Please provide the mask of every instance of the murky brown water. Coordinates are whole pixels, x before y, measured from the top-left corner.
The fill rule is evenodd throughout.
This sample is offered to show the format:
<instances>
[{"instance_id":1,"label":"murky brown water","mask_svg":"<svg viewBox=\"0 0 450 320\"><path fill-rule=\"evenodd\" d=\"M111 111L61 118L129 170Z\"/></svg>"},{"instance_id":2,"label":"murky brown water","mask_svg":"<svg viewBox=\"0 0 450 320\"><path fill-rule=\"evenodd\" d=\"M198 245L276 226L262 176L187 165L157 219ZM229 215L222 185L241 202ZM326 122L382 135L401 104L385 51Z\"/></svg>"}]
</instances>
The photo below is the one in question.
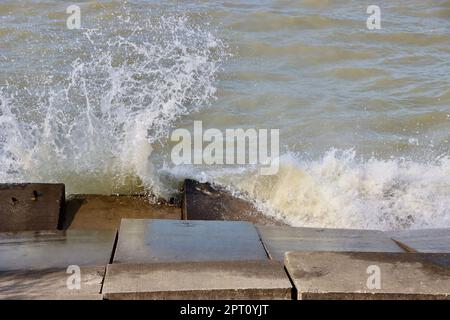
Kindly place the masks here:
<instances>
[{"instance_id":1,"label":"murky brown water","mask_svg":"<svg viewBox=\"0 0 450 320\"><path fill-rule=\"evenodd\" d=\"M70 192L94 193L131 192L145 188L164 196L172 194L183 178L190 177L218 182L251 198L269 213L284 217L290 224L371 228L402 228L450 226L450 1L378 1L381 11L381 30L368 30L366 24L368 3L359 1L149 1L81 1L82 30L68 30L65 25L67 3L63 1L7 1L0 3L0 87L0 179L5 180L49 180L65 182ZM279 174L272 177L259 176L250 168L200 166L176 168L169 162L172 144L167 141L171 130L178 127L192 128L194 120L201 120L209 128L279 128L283 157Z\"/></svg>"}]
</instances>

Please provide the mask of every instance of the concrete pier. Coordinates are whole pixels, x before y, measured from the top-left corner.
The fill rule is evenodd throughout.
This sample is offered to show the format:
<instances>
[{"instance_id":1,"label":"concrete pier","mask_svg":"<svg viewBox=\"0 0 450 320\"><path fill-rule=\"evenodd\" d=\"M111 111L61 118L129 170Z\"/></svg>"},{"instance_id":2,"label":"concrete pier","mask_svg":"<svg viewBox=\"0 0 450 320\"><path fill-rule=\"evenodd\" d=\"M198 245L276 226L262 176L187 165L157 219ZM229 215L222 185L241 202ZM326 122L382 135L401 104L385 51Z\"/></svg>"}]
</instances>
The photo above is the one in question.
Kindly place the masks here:
<instances>
[{"instance_id":1,"label":"concrete pier","mask_svg":"<svg viewBox=\"0 0 450 320\"><path fill-rule=\"evenodd\" d=\"M122 196L77 195L56 201L64 187L26 184L0 188L0 200L8 204L0 207L0 222L6 221L4 228L31 229L26 231L0 233L0 299L293 299L450 299L450 276L449 229L384 232L373 230L303 228L290 227L266 217L245 200L233 197L230 193L210 185L188 180L185 184L183 207L170 204L152 204L145 197ZM69 288L68 282L74 271L67 270L69 266L80 268L79 289ZM7 220L12 214L17 214L17 220ZM50 193L43 187L54 188Z\"/></svg>"}]
</instances>

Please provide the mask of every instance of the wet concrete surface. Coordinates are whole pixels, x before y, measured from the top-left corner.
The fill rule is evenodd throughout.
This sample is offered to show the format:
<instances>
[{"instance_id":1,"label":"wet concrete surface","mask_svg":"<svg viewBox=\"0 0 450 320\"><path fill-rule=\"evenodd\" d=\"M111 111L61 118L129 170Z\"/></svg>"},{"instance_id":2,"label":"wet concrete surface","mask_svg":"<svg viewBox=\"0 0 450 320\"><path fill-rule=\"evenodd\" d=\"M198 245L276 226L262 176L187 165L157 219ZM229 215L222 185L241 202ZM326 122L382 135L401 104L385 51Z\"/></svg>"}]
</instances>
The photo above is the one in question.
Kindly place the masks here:
<instances>
[{"instance_id":1,"label":"wet concrete surface","mask_svg":"<svg viewBox=\"0 0 450 320\"><path fill-rule=\"evenodd\" d=\"M422 229L420 230L415 230L395 231L387 233L392 239L396 241L406 249L411 252L436 253L450 253L450 229Z\"/></svg>"},{"instance_id":2,"label":"wet concrete surface","mask_svg":"<svg viewBox=\"0 0 450 320\"><path fill-rule=\"evenodd\" d=\"M53 268L66 268L70 265L87 266L106 266L110 261L116 236L116 232L107 230L70 230L66 231L32 231L13 233L0 233L0 272L15 270L35 270Z\"/></svg>"},{"instance_id":3,"label":"wet concrete surface","mask_svg":"<svg viewBox=\"0 0 450 320\"><path fill-rule=\"evenodd\" d=\"M28 231L29 230L57 230L59 226L63 213L65 194L65 188L63 184L38 184L29 183L25 184L0 184L0 232Z\"/></svg>"},{"instance_id":4,"label":"wet concrete surface","mask_svg":"<svg viewBox=\"0 0 450 320\"><path fill-rule=\"evenodd\" d=\"M369 252L300 252L286 252L285 261L285 266L296 288L298 299L450 299L450 254L385 253Z\"/></svg>"},{"instance_id":5,"label":"wet concrete surface","mask_svg":"<svg viewBox=\"0 0 450 320\"><path fill-rule=\"evenodd\" d=\"M283 223L265 215L254 207L252 203L243 199L235 197L227 191L219 188L208 183L200 183L195 180L185 180L183 191L183 219L190 220L218 220L247 221L261 225L285 225Z\"/></svg>"},{"instance_id":6,"label":"wet concrete surface","mask_svg":"<svg viewBox=\"0 0 450 320\"><path fill-rule=\"evenodd\" d=\"M123 219L120 228L117 247L114 257L114 263L138 263L163 262L210 261L245 260L264 260L268 258L255 227L251 223L234 221L186 221L164 220L135 220Z\"/></svg>"},{"instance_id":7,"label":"wet concrete surface","mask_svg":"<svg viewBox=\"0 0 450 320\"><path fill-rule=\"evenodd\" d=\"M371 230L341 229L304 228L273 226L257 226L258 230L269 255L273 259L283 261L285 252L290 251L348 251L371 252L405 252L399 246L381 231Z\"/></svg>"},{"instance_id":8,"label":"wet concrete surface","mask_svg":"<svg viewBox=\"0 0 450 320\"><path fill-rule=\"evenodd\" d=\"M259 260L257 261L231 261L209 262L155 263L145 264L116 264L108 265L103 291L104 297L108 299L177 299L200 300L223 299L292 299L292 286L281 263L269 260Z\"/></svg>"},{"instance_id":9,"label":"wet concrete surface","mask_svg":"<svg viewBox=\"0 0 450 320\"><path fill-rule=\"evenodd\" d=\"M146 197L81 195L70 196L64 207L63 185L45 185L30 184L0 185L0 226L11 232L0 232L0 299L102 299L100 291L107 264L109 279L104 289L110 299L290 299L291 288L282 264L285 256L286 269L298 290L296 296L300 299L448 299L450 294L450 253L450 242L448 229L416 230L385 233L373 230L298 228L287 227L255 210L251 204L211 185L186 180L183 208L169 204L152 204ZM83 291L69 291L66 282L70 275L65 271L69 265L81 266ZM368 289L367 280L370 275L367 271L372 265L381 268L381 289ZM117 248L113 253L117 231L120 227ZM442 254L420 254L415 252L438 252ZM15 231L30 228L35 231ZM58 226L66 231L55 230ZM258 229L252 223L259 224Z\"/></svg>"},{"instance_id":10,"label":"wet concrete surface","mask_svg":"<svg viewBox=\"0 0 450 320\"><path fill-rule=\"evenodd\" d=\"M148 197L138 196L114 196L92 195L74 195L69 197L66 202L65 218L63 225L63 229L100 229L115 230L119 228L121 219L181 219L181 209L178 205L164 204L154 204L149 201Z\"/></svg>"},{"instance_id":11,"label":"wet concrete surface","mask_svg":"<svg viewBox=\"0 0 450 320\"><path fill-rule=\"evenodd\" d=\"M25 300L102 300L101 289L106 266L100 266L98 267L80 267L80 288L68 287L67 282L72 273L67 273L65 268L61 269L27 270L19 271L8 271L0 272L0 299Z\"/></svg>"}]
</instances>

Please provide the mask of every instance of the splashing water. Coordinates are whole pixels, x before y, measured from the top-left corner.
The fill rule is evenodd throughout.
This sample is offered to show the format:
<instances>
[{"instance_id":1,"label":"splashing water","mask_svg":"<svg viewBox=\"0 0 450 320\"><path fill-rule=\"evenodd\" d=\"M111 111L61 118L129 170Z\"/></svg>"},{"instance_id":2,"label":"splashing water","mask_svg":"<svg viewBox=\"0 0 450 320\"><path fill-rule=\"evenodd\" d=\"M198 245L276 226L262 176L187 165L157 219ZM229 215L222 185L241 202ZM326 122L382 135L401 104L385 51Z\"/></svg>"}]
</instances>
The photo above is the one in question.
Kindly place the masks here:
<instances>
[{"instance_id":1,"label":"splashing water","mask_svg":"<svg viewBox=\"0 0 450 320\"><path fill-rule=\"evenodd\" d=\"M354 150L343 151L332 149L320 160L304 160L290 153L283 156L278 174L273 176L258 176L255 171L226 176L221 172L206 179L228 186L238 195L253 201L260 210L295 226L376 229L384 230L450 227L450 158L442 157L431 163L421 163L404 159L383 160L372 158L368 160L358 159Z\"/></svg>"},{"instance_id":2,"label":"splashing water","mask_svg":"<svg viewBox=\"0 0 450 320\"><path fill-rule=\"evenodd\" d=\"M45 74L31 80L25 78L25 85L6 85L0 93L0 180L7 182L28 181L65 182L69 193L130 193L144 189L156 194L161 193L162 188L154 171L151 159L152 145L167 134L173 121L185 114L207 105L215 93L214 81L221 62L225 55L224 44L211 33L191 23L185 15L149 19L145 24L134 25L129 17L123 18L115 29L119 36L112 38L97 30L86 30L84 41L78 41L76 49L87 45L91 48L81 57L72 62L67 76L61 78L54 69L52 75Z\"/></svg>"},{"instance_id":3,"label":"splashing water","mask_svg":"<svg viewBox=\"0 0 450 320\"><path fill-rule=\"evenodd\" d=\"M64 27L65 6L48 0L26 5L16 1L1 3L0 94L0 182L65 182L68 193L148 193L163 197L172 196L184 178L215 182L228 188L237 195L251 200L264 212L297 226L391 229L450 227L449 67L448 3L415 1L409 7L400 1L389 1L384 30L376 33L365 30L365 6L359 2L328 2L319 4L272 1L222 4L218 2L136 0L131 3L123 1L82 2L83 30L71 32ZM192 120L203 120L210 128L280 128L280 142L286 147L278 175L260 177L254 167L172 166L169 157L171 145L167 140L173 126L191 128ZM231 51L220 37L236 46L236 57L221 70ZM207 24L210 18L223 24L224 36L211 24ZM214 108L207 108L213 100Z\"/></svg>"}]
</instances>

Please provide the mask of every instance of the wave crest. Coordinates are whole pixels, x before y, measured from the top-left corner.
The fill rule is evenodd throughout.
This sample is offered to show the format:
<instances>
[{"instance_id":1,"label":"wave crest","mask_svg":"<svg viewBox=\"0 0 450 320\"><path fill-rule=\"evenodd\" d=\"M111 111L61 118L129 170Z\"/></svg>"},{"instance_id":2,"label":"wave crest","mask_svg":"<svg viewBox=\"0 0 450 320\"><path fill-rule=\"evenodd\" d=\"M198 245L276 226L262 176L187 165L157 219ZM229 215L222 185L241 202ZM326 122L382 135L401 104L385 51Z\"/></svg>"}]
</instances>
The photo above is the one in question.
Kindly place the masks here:
<instances>
[{"instance_id":1,"label":"wave crest","mask_svg":"<svg viewBox=\"0 0 450 320\"><path fill-rule=\"evenodd\" d=\"M441 157L432 162L422 163L410 160L397 158L386 160L372 158L368 160L359 159L354 150L331 150L318 160L303 160L291 154L283 155L279 173L273 176L258 176L253 172L239 176L243 177L236 182L236 176L215 178L215 182L226 185L231 184L242 196L252 200L261 211L281 219L294 226L375 229L383 230L450 227L450 157Z\"/></svg>"},{"instance_id":2,"label":"wave crest","mask_svg":"<svg viewBox=\"0 0 450 320\"><path fill-rule=\"evenodd\" d=\"M208 104L215 94L215 78L226 52L224 43L210 31L194 23L185 15L135 19L125 16L118 17L105 31L85 30L84 37L67 46L69 51L83 51L82 57L73 61L68 72L53 70L38 76L26 75L18 81L10 81L0 90L0 180L7 182L30 181L65 182L69 193L131 193L146 190L158 194L163 187L153 169L150 156L153 144L166 135L173 122L180 117Z\"/></svg>"}]
</instances>

